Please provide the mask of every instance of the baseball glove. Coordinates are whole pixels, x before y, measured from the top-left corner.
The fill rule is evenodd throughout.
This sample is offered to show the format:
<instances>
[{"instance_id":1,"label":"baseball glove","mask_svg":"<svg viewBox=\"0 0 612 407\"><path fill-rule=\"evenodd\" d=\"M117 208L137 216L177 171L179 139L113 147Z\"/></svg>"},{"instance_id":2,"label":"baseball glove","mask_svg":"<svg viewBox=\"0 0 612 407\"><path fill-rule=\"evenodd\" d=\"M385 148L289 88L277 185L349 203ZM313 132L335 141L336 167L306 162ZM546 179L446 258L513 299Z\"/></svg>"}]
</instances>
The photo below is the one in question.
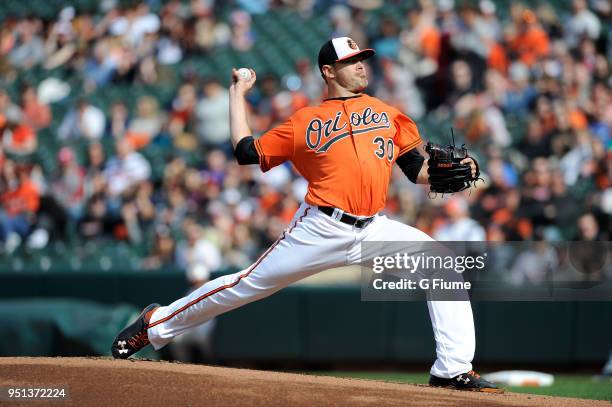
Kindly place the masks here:
<instances>
[{"instance_id":1,"label":"baseball glove","mask_svg":"<svg viewBox=\"0 0 612 407\"><path fill-rule=\"evenodd\" d=\"M425 148L425 150L429 156L428 163L428 172L429 176L430 192L435 193L455 193L471 187L480 177L478 162L470 156L464 144L459 148L454 145L444 146L434 143L428 142ZM459 164L462 160L469 157L472 158L476 166L476 174L472 177L471 167L467 164Z\"/></svg>"}]
</instances>

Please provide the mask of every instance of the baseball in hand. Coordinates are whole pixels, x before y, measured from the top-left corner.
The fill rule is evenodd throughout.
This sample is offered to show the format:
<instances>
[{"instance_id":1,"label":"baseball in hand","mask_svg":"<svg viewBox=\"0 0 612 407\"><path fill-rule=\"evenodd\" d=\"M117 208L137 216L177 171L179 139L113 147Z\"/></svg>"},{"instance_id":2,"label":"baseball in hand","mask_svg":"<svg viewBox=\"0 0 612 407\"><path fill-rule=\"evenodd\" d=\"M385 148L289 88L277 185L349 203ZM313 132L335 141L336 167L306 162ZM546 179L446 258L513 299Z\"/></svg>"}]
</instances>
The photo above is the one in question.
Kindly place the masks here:
<instances>
[{"instance_id":1,"label":"baseball in hand","mask_svg":"<svg viewBox=\"0 0 612 407\"><path fill-rule=\"evenodd\" d=\"M245 68L240 68L238 71L238 75L242 78L246 80L249 80L251 77L251 73L249 69Z\"/></svg>"}]
</instances>

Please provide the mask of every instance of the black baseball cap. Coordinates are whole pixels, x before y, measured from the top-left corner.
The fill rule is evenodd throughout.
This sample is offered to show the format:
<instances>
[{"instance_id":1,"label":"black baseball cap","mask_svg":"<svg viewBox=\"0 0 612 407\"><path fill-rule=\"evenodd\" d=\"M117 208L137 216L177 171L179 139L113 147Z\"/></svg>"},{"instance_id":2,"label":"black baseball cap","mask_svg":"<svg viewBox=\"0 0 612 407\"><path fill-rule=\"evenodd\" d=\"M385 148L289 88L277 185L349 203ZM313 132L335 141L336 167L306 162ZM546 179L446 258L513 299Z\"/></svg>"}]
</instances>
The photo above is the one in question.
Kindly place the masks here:
<instances>
[{"instance_id":1,"label":"black baseball cap","mask_svg":"<svg viewBox=\"0 0 612 407\"><path fill-rule=\"evenodd\" d=\"M319 68L321 72L324 65L328 65L354 57L357 55L362 55L364 60L371 57L376 53L373 49L366 49L360 50L355 41L348 37L339 37L331 39L324 43L319 52L318 61Z\"/></svg>"}]
</instances>

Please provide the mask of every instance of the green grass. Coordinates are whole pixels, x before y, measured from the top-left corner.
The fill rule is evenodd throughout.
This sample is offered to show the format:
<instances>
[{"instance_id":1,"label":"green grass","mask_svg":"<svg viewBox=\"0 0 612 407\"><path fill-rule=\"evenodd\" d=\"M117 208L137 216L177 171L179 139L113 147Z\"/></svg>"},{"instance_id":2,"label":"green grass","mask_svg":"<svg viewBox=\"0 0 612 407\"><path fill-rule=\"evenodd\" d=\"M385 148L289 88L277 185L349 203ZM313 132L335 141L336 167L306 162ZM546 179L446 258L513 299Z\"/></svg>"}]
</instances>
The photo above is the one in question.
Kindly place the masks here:
<instances>
[{"instance_id":1,"label":"green grass","mask_svg":"<svg viewBox=\"0 0 612 407\"><path fill-rule=\"evenodd\" d=\"M594 381L591 375L579 375L555 374L555 381L553 385L548 387L535 388L531 387L505 387L509 392L539 394L544 395L612 401L612 381ZM426 384L429 378L429 374L417 373L389 372L361 372L335 371L333 372L308 372L309 374L353 378L403 383Z\"/></svg>"}]
</instances>

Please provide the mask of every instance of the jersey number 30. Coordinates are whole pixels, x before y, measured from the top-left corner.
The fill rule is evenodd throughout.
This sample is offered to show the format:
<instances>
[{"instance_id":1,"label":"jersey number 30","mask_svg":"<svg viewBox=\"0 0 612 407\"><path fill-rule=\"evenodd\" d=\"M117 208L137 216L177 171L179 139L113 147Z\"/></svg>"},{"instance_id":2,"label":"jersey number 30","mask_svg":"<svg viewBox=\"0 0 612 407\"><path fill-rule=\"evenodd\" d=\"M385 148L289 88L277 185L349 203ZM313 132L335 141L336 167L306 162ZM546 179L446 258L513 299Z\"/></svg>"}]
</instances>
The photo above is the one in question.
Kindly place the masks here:
<instances>
[{"instance_id":1,"label":"jersey number 30","mask_svg":"<svg viewBox=\"0 0 612 407\"><path fill-rule=\"evenodd\" d=\"M386 157L389 161L393 161L394 151L394 144L392 139L385 140L385 138L378 136L373 141L373 143L378 145L378 147L374 153L378 158L383 159Z\"/></svg>"}]
</instances>

